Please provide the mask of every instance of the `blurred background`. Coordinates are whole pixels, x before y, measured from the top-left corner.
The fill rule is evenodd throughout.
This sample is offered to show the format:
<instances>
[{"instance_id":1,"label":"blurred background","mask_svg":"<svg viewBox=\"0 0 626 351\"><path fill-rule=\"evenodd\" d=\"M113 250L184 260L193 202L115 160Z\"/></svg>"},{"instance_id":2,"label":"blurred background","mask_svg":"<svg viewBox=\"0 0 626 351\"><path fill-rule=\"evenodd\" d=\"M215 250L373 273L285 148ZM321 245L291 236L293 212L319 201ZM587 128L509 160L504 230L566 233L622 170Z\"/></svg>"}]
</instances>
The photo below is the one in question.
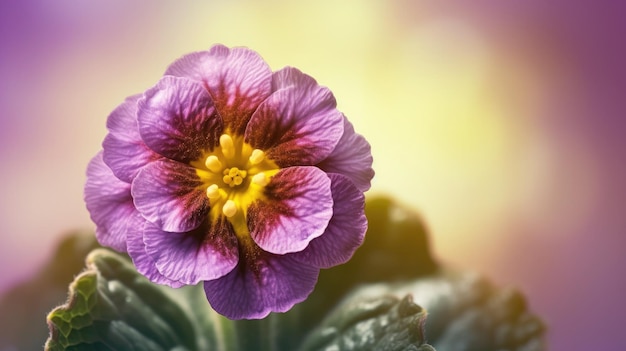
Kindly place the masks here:
<instances>
[{"instance_id":1,"label":"blurred background","mask_svg":"<svg viewBox=\"0 0 626 351\"><path fill-rule=\"evenodd\" d=\"M148 1L4 0L0 6L0 293L32 276L49 257L57 241L68 229L93 228L82 199L85 168L106 134L106 117L126 96L144 91L158 80L169 63L185 53L209 48L213 43L249 47L259 52L275 71L287 65L298 67L332 90L341 109L371 144L377 173L370 194L389 194L422 214L430 229L432 248L438 258L453 266L483 272L499 285L515 285L527 295L530 308L547 320L549 349L626 349L622 326L624 316L626 200L625 132L626 76L625 6L618 2L552 0L502 1L321 0L308 2L239 0L194 2Z\"/></svg>"}]
</instances>

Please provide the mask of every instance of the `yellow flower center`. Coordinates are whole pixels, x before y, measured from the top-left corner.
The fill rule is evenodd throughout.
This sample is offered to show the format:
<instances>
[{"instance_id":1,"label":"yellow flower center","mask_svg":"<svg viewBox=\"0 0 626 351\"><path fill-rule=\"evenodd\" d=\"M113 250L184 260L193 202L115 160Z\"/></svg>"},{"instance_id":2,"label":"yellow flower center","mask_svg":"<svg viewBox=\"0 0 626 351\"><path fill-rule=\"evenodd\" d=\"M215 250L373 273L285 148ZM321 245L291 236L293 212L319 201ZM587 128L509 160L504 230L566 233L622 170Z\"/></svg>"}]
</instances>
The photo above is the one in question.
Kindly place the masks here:
<instances>
[{"instance_id":1,"label":"yellow flower center","mask_svg":"<svg viewBox=\"0 0 626 351\"><path fill-rule=\"evenodd\" d=\"M219 141L219 146L205 153L202 158L191 163L196 168L196 172L201 179L211 206L210 215L214 221L220 216L226 216L233 226L238 234L247 231L245 218L247 213L248 206L255 201L263 198L263 189L269 182L272 176L278 172L279 168L276 164L266 156L263 150L255 149L244 141L242 136L232 136L228 133L221 135Z\"/></svg>"},{"instance_id":2,"label":"yellow flower center","mask_svg":"<svg viewBox=\"0 0 626 351\"><path fill-rule=\"evenodd\" d=\"M231 167L233 168L228 168L224 169L223 174L224 174L223 179L224 183L228 184L231 188L242 184L247 174L248 173L244 170L240 170L236 167Z\"/></svg>"}]
</instances>

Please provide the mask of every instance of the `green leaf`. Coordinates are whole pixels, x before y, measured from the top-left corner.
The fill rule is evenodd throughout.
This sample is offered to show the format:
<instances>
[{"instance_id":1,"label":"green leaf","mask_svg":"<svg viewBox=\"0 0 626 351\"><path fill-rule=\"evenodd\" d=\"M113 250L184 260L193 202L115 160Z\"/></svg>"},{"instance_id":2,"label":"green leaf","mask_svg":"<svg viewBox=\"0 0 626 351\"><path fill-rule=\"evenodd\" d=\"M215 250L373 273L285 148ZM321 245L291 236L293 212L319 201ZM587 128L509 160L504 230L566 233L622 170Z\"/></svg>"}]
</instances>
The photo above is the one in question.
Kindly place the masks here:
<instances>
[{"instance_id":1,"label":"green leaf","mask_svg":"<svg viewBox=\"0 0 626 351\"><path fill-rule=\"evenodd\" d=\"M325 350L350 351L355 350L418 351L435 351L432 347L425 343L424 328L426 317L425 311L413 302L410 294L401 299L399 299L391 295L383 295L375 297L365 297L357 293L352 294L327 317L319 328L308 337L300 349L302 351Z\"/></svg>"},{"instance_id":2,"label":"green leaf","mask_svg":"<svg viewBox=\"0 0 626 351\"><path fill-rule=\"evenodd\" d=\"M383 283L364 285L354 290L347 299L351 300L378 301L392 297L412 296L414 301L424 308L428 313L428 319L425 323L425 341L439 350L466 351L488 351L511 350L537 351L545 349L544 340L545 328L541 320L527 309L523 295L511 288L497 288L483 277L475 273L444 270L432 275L413 280L393 283Z\"/></svg>"},{"instance_id":3,"label":"green leaf","mask_svg":"<svg viewBox=\"0 0 626 351\"><path fill-rule=\"evenodd\" d=\"M50 336L46 344L46 350L144 350L148 351L173 350L227 350L234 349L235 343L231 322L212 311L208 305L200 287L189 287L177 290L153 284L137 273L132 264L127 258L105 249L97 249L88 255L87 260L88 269L79 275L70 286L69 301L48 314Z\"/></svg>"},{"instance_id":4,"label":"green leaf","mask_svg":"<svg viewBox=\"0 0 626 351\"><path fill-rule=\"evenodd\" d=\"M496 287L484 277L474 272L464 272L445 270L435 275L417 280L400 287L392 288L398 293L411 293L416 301L427 309L430 316L426 325L426 334L430 343L440 350L481 351L515 350L534 351L545 350L545 327L541 319L530 311L522 294L512 287Z\"/></svg>"}]
</instances>

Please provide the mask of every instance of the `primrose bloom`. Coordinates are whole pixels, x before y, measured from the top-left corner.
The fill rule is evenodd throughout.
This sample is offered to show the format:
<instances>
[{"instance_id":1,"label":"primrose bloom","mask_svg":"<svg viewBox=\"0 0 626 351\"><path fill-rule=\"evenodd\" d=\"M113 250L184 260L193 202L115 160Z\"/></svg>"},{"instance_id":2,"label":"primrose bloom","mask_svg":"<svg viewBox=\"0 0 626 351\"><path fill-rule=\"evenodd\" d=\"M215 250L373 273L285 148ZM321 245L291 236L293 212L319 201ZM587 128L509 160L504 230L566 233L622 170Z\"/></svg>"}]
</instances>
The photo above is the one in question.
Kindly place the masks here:
<instances>
[{"instance_id":1,"label":"primrose bloom","mask_svg":"<svg viewBox=\"0 0 626 351\"><path fill-rule=\"evenodd\" d=\"M367 226L363 192L369 189L373 174L370 146L336 107L336 102L331 92L297 69L289 67L273 72L258 54L248 49L215 46L208 51L189 54L175 61L156 84L141 94L130 97L111 113L107 121L108 134L103 143L103 150L94 157L88 167L85 200L96 227L96 235L101 244L129 254L140 273L157 283L178 287L203 282L208 301L216 311L230 318L262 318L271 312L284 312L307 297L313 289L320 270L346 262L361 243Z\"/></svg>"}]
</instances>

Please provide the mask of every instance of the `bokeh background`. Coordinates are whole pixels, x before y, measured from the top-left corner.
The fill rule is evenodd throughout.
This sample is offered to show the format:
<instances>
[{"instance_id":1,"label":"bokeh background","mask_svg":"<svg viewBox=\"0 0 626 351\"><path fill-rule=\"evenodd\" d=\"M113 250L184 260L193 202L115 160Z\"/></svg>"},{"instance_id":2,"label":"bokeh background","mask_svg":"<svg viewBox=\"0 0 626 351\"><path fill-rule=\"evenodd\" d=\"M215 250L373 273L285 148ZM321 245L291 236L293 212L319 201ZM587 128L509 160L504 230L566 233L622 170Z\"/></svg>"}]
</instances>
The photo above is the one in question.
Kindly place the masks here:
<instances>
[{"instance_id":1,"label":"bokeh background","mask_svg":"<svg viewBox=\"0 0 626 351\"><path fill-rule=\"evenodd\" d=\"M185 53L209 48L213 43L249 47L259 52L275 70L287 65L298 67L334 91L339 107L371 142L377 174L370 194L389 194L422 214L429 227L434 255L453 266L484 272L499 285L515 285L527 295L531 309L544 317L549 326L548 342L551 350L625 350L626 341L621 330L624 318L626 199L625 137L626 73L626 11L620 2L553 0L501 1L322 0L316 1L152 1L4 0L0 7L0 293L33 275L49 256L58 239L66 230L93 227L82 200L85 166L101 146L107 114L128 96L154 85L169 63Z\"/></svg>"}]
</instances>

